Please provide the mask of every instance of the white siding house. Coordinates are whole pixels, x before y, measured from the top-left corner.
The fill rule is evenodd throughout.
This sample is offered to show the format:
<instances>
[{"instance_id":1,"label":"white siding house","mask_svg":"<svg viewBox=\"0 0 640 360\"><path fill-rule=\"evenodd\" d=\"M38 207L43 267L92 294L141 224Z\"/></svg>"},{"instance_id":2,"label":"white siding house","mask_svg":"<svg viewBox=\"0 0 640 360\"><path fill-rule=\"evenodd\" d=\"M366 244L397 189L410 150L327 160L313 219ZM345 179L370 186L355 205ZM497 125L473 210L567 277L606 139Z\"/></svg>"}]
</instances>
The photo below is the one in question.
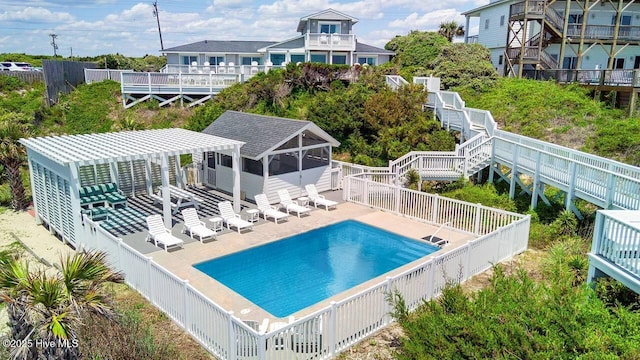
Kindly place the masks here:
<instances>
[{"instance_id":1,"label":"white siding house","mask_svg":"<svg viewBox=\"0 0 640 360\"><path fill-rule=\"evenodd\" d=\"M312 122L252 114L228 110L203 131L206 134L237 140L246 143L241 149L241 167L240 182L241 190L246 198L253 199L256 194L265 193L271 203L277 203L278 198L277 191L281 189L288 189L292 197L304 196L304 185L315 184L318 191L331 190L331 168L332 146L340 146L340 143ZM203 169L205 174L204 183L211 187L227 192L232 191L231 158L223 153L210 152L204 154Z\"/></svg>"},{"instance_id":2,"label":"white siding house","mask_svg":"<svg viewBox=\"0 0 640 360\"><path fill-rule=\"evenodd\" d=\"M640 8L640 4L632 2L595 0L589 3L588 7L583 9L583 3L576 1L535 1L497 0L485 5L465 12L467 29L471 18L478 18L478 35L465 34L465 42L476 42L487 47L491 52L491 60L494 67L501 75L510 71L506 61L516 68L515 72L520 74L527 70L573 69L582 70L607 69L640 69ZM520 30L526 26L526 32Z\"/></svg>"},{"instance_id":3,"label":"white siding house","mask_svg":"<svg viewBox=\"0 0 640 360\"><path fill-rule=\"evenodd\" d=\"M357 23L358 19L332 9L327 9L301 18L296 29L300 34L281 41L230 41L208 40L172 47L163 50L167 57L167 72L189 72L193 70L211 72L228 72L231 63L235 73L244 73L244 67L254 66L262 71L265 66L281 66L288 63L309 62L352 65L357 64L379 65L389 61L394 52L359 42L353 31L353 26Z\"/></svg>"}]
</instances>

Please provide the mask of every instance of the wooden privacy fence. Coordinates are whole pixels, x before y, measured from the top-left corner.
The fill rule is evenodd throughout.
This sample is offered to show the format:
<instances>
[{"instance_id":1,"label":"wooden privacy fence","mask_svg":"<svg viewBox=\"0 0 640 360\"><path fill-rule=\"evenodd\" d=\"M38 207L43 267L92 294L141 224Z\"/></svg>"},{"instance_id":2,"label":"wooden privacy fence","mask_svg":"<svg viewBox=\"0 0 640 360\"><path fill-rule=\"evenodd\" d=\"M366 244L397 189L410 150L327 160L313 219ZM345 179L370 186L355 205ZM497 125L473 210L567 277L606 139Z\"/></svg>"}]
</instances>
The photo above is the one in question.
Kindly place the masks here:
<instances>
[{"instance_id":1,"label":"wooden privacy fence","mask_svg":"<svg viewBox=\"0 0 640 360\"><path fill-rule=\"evenodd\" d=\"M281 328L260 334L226 310L206 297L185 280L169 272L154 261L110 234L85 216L82 236L79 242L81 248L106 251L111 266L125 274L125 281L171 318L210 352L220 359L248 359L291 360L305 358L327 359L332 357L392 322L389 316L390 306L386 300L386 294L396 290L401 293L410 309L414 309L424 301L439 295L448 281L461 282L501 261L527 249L530 217L435 196L369 180L364 175L344 177L344 196L346 200L411 217L429 223L448 222L451 228L480 236L458 248L427 259L414 267L343 300L335 302L311 314L285 324Z\"/></svg>"},{"instance_id":2,"label":"wooden privacy fence","mask_svg":"<svg viewBox=\"0 0 640 360\"><path fill-rule=\"evenodd\" d=\"M80 84L85 83L84 68L96 68L97 64L90 62L64 61L48 60L43 60L43 69L46 86L46 98L49 105L57 103L60 93L67 94Z\"/></svg>"},{"instance_id":3,"label":"wooden privacy fence","mask_svg":"<svg viewBox=\"0 0 640 360\"><path fill-rule=\"evenodd\" d=\"M44 81L44 77L43 72L39 71L1 71L0 76L5 76L18 78L22 81L31 84Z\"/></svg>"},{"instance_id":4,"label":"wooden privacy fence","mask_svg":"<svg viewBox=\"0 0 640 360\"><path fill-rule=\"evenodd\" d=\"M133 70L127 70L105 69L97 69L85 68L84 71L85 82L88 84L91 84L95 82L100 82L105 80L109 80L117 82L121 82L121 74L124 72L133 72Z\"/></svg>"}]
</instances>

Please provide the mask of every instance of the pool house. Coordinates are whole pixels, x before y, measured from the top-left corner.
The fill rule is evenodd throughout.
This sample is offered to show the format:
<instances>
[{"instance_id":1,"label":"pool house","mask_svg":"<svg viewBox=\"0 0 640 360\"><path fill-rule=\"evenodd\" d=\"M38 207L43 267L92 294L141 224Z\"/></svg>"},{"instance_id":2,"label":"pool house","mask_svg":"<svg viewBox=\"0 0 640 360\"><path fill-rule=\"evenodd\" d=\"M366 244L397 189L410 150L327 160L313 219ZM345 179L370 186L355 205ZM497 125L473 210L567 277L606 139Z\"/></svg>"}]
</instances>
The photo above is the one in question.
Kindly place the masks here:
<instances>
[{"instance_id":1,"label":"pool house","mask_svg":"<svg viewBox=\"0 0 640 360\"><path fill-rule=\"evenodd\" d=\"M233 111L226 111L202 132L246 143L240 150L241 160L240 182L241 192L249 199L253 199L256 194L265 193L272 204L278 201L277 191L286 188L293 197L303 196L305 185L313 183L320 192L332 189L331 173L332 147L338 147L340 143L312 122ZM231 174L231 158L222 152L212 152L203 153L204 182L210 187L227 192L232 191Z\"/></svg>"}]
</instances>

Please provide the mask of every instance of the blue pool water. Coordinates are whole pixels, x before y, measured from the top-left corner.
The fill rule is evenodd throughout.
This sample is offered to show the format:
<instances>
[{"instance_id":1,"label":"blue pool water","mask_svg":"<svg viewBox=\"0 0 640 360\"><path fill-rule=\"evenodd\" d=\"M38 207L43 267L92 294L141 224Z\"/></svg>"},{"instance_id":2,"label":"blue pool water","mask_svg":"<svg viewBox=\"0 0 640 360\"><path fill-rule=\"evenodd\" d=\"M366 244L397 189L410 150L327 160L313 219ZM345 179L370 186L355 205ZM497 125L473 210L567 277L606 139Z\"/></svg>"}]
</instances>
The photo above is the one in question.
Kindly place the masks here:
<instances>
[{"instance_id":1,"label":"blue pool water","mask_svg":"<svg viewBox=\"0 0 640 360\"><path fill-rule=\"evenodd\" d=\"M437 247L408 238L352 220L348 220L322 228L317 229L257 247L194 265L194 267L220 282L275 316L284 317L403 265L437 251Z\"/></svg>"}]
</instances>

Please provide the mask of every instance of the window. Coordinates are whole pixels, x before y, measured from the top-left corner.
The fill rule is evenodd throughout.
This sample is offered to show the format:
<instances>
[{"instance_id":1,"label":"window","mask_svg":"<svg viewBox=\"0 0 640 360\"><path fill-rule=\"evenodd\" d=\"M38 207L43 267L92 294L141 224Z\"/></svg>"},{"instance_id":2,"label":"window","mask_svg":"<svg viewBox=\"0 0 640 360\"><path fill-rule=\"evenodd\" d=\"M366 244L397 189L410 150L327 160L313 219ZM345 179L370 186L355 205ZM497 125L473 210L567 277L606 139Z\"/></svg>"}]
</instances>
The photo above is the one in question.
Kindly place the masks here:
<instances>
[{"instance_id":1,"label":"window","mask_svg":"<svg viewBox=\"0 0 640 360\"><path fill-rule=\"evenodd\" d=\"M278 154L270 156L269 171L269 175L277 175L294 172L298 171L298 163L297 152L290 152L288 153Z\"/></svg>"},{"instance_id":2,"label":"window","mask_svg":"<svg viewBox=\"0 0 640 360\"><path fill-rule=\"evenodd\" d=\"M627 26L631 25L631 15L622 15L620 19L620 25L623 26ZM611 25L615 25L616 20L616 16L614 15L611 20Z\"/></svg>"},{"instance_id":3,"label":"window","mask_svg":"<svg viewBox=\"0 0 640 360\"><path fill-rule=\"evenodd\" d=\"M228 155L221 154L220 157L220 166L222 166L232 168L232 157Z\"/></svg>"},{"instance_id":4,"label":"window","mask_svg":"<svg viewBox=\"0 0 640 360\"><path fill-rule=\"evenodd\" d=\"M305 62L306 60L306 59L304 54L291 54L290 59L291 57L291 62L295 64L296 63L301 62Z\"/></svg>"},{"instance_id":5,"label":"window","mask_svg":"<svg viewBox=\"0 0 640 360\"><path fill-rule=\"evenodd\" d=\"M500 19L500 24L501 28L503 25L504 27L505 17L503 14Z\"/></svg>"},{"instance_id":6,"label":"window","mask_svg":"<svg viewBox=\"0 0 640 360\"><path fill-rule=\"evenodd\" d=\"M322 33L332 34L335 33L341 33L341 30L340 23L320 23L319 26L319 32Z\"/></svg>"},{"instance_id":7,"label":"window","mask_svg":"<svg viewBox=\"0 0 640 360\"><path fill-rule=\"evenodd\" d=\"M279 65L285 62L285 54L281 54L274 53L270 54L270 61L275 65Z\"/></svg>"},{"instance_id":8,"label":"window","mask_svg":"<svg viewBox=\"0 0 640 360\"><path fill-rule=\"evenodd\" d=\"M207 154L206 152L206 157L207 167L212 169L216 169L215 158L216 153L214 152L208 152Z\"/></svg>"},{"instance_id":9,"label":"window","mask_svg":"<svg viewBox=\"0 0 640 360\"><path fill-rule=\"evenodd\" d=\"M251 62L255 62L259 65L262 65L262 57L242 57L241 60L241 65L250 65L253 63Z\"/></svg>"},{"instance_id":10,"label":"window","mask_svg":"<svg viewBox=\"0 0 640 360\"><path fill-rule=\"evenodd\" d=\"M372 65L376 65L377 61L377 58L375 57L358 57L357 60L358 63L363 65L364 64Z\"/></svg>"},{"instance_id":11,"label":"window","mask_svg":"<svg viewBox=\"0 0 640 360\"><path fill-rule=\"evenodd\" d=\"M498 61L498 65L502 65L503 63L503 55L499 55Z\"/></svg>"},{"instance_id":12,"label":"window","mask_svg":"<svg viewBox=\"0 0 640 360\"><path fill-rule=\"evenodd\" d=\"M262 160L254 160L246 158L243 158L242 171L248 173L250 173L255 175L262 176L263 174L263 169Z\"/></svg>"},{"instance_id":13,"label":"window","mask_svg":"<svg viewBox=\"0 0 640 360\"><path fill-rule=\"evenodd\" d=\"M346 64L347 56L345 55L333 55L332 58L332 64Z\"/></svg>"},{"instance_id":14,"label":"window","mask_svg":"<svg viewBox=\"0 0 640 360\"><path fill-rule=\"evenodd\" d=\"M302 153L304 154L302 161L302 169L304 170L318 167L327 166L329 165L329 155L328 148L318 148L306 150L306 153Z\"/></svg>"},{"instance_id":15,"label":"window","mask_svg":"<svg viewBox=\"0 0 640 360\"><path fill-rule=\"evenodd\" d=\"M615 58L614 60L614 64L613 68L616 69L624 69L625 59L626 58Z\"/></svg>"},{"instance_id":16,"label":"window","mask_svg":"<svg viewBox=\"0 0 640 360\"><path fill-rule=\"evenodd\" d=\"M327 61L326 54L311 54L311 62L318 63L326 63Z\"/></svg>"},{"instance_id":17,"label":"window","mask_svg":"<svg viewBox=\"0 0 640 360\"><path fill-rule=\"evenodd\" d=\"M576 68L577 58L578 57L565 57L563 60L563 69L574 69Z\"/></svg>"},{"instance_id":18,"label":"window","mask_svg":"<svg viewBox=\"0 0 640 360\"><path fill-rule=\"evenodd\" d=\"M489 29L489 27L490 19L487 19L486 18L485 23L484 29L486 29L484 30Z\"/></svg>"},{"instance_id":19,"label":"window","mask_svg":"<svg viewBox=\"0 0 640 360\"><path fill-rule=\"evenodd\" d=\"M569 16L568 23L571 24L582 24L583 20L583 14L570 14Z\"/></svg>"},{"instance_id":20,"label":"window","mask_svg":"<svg viewBox=\"0 0 640 360\"><path fill-rule=\"evenodd\" d=\"M209 56L209 61L210 65L218 65L222 62L225 62L225 57L223 56L211 56L210 58Z\"/></svg>"},{"instance_id":21,"label":"window","mask_svg":"<svg viewBox=\"0 0 640 360\"><path fill-rule=\"evenodd\" d=\"M196 62L197 64L198 58L197 56L182 56L182 64L185 65L190 65L194 62Z\"/></svg>"}]
</instances>

